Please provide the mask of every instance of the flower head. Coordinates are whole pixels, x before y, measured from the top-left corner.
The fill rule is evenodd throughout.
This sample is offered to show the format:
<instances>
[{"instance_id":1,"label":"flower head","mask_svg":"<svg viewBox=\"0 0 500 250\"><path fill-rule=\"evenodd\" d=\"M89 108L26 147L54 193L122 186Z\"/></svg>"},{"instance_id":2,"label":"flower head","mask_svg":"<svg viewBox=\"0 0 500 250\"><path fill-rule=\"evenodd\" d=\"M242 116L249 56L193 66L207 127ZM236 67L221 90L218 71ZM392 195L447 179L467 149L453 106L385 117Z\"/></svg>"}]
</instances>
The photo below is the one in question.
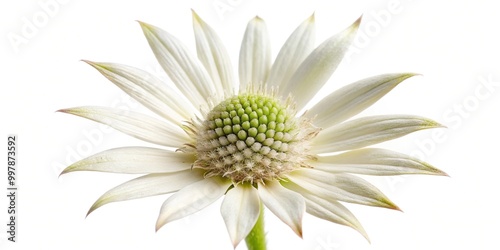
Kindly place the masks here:
<instances>
[{"instance_id":1,"label":"flower head","mask_svg":"<svg viewBox=\"0 0 500 250\"><path fill-rule=\"evenodd\" d=\"M108 203L170 193L174 193L163 203L157 223L157 229L172 221L194 213L223 197L221 212L234 246L247 236L259 217L261 203L302 237L302 216L305 211L317 217L354 228L366 237L366 233L356 218L339 202L346 202L395 209L399 208L375 187L354 174L376 175L423 174L441 175L445 173L419 160L397 152L367 146L399 137L415 131L442 126L432 120L412 115L384 115L350 119L374 103L405 79L414 76L409 73L384 74L354 82L330 94L304 113L298 113L327 81L338 65L355 37L361 18L338 34L329 38L318 46L314 47L314 15L307 19L290 35L272 65L266 24L259 16L250 21L245 32L240 52L238 85L227 53L216 33L193 11L197 58L172 35L154 26L140 22L143 31L157 59L174 84L165 83L149 73L129 66L109 63L86 62L135 99L157 114L159 118L134 112L102 107L81 107L60 110L103 123L137 138L167 148L126 147L107 150L72 164L63 173L78 171L100 171L144 175L113 188L101 196L90 209L89 213Z\"/></svg>"}]
</instances>

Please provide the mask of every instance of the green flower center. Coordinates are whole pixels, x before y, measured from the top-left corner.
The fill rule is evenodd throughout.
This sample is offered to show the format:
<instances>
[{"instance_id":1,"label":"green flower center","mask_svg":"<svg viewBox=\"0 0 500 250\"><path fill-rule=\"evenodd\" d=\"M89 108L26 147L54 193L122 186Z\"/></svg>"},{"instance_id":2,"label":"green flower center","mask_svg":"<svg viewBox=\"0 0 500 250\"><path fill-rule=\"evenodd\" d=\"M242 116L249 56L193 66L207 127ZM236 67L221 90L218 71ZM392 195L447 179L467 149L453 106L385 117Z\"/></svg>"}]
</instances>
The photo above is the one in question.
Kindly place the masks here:
<instances>
[{"instance_id":1,"label":"green flower center","mask_svg":"<svg viewBox=\"0 0 500 250\"><path fill-rule=\"evenodd\" d=\"M229 178L234 182L251 182L269 180L282 178L287 173L301 166L306 156L303 144L304 139L300 132L302 123L291 109L273 97L259 94L241 94L227 99L216 106L206 115L206 120L201 123L198 129L196 150L198 155L194 166L207 170L206 175L211 177L216 175Z\"/></svg>"}]
</instances>

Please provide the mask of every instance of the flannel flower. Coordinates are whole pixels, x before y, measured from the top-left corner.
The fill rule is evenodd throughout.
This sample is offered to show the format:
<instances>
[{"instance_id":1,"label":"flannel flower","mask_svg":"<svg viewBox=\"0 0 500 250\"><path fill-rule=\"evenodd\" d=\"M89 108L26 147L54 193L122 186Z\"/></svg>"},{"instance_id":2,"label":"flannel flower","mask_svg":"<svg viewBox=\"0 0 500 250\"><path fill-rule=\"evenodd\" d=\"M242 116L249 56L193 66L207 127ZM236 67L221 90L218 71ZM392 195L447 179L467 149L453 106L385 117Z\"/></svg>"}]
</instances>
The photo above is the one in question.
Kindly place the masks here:
<instances>
[{"instance_id":1,"label":"flannel flower","mask_svg":"<svg viewBox=\"0 0 500 250\"><path fill-rule=\"evenodd\" d=\"M158 115L157 117L113 108L89 106L64 109L60 111L106 124L126 134L163 147L124 147L107 150L74 163L64 170L63 174L78 171L99 171L142 175L105 192L90 208L89 213L108 203L172 193L162 205L156 224L157 230L169 222L193 214L223 197L221 213L234 247L258 228L264 206L301 237L303 212L329 221L354 228L367 238L366 233L356 218L341 202L345 202L392 209L400 209L375 187L357 175L389 175L412 174L446 175L445 173L418 159L389 150L369 146L420 130L441 127L437 122L414 115L380 115L349 119L373 104L404 80L415 75L410 73L398 73L377 75L347 85L328 95L305 112L298 114L327 81L338 66L356 35L361 18L344 30L315 47L314 15L300 24L287 40L272 64L268 33L265 22L257 16L249 22L244 35L239 55L238 80L235 76L226 49L212 28L193 11L193 20L197 56L193 55L177 38L155 26L140 22L144 34L156 58L172 82L165 83L150 73L126 65L85 61L133 98Z\"/></svg>"}]
</instances>

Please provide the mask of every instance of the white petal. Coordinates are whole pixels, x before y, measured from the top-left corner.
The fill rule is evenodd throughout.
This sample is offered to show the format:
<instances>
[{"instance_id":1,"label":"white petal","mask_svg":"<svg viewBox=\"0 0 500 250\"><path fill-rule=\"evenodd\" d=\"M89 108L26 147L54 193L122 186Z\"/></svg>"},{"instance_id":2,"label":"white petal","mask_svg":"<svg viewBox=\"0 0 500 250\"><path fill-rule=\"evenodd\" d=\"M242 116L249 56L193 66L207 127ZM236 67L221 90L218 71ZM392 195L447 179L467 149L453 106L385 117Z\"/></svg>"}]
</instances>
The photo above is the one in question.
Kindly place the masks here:
<instances>
[{"instance_id":1,"label":"white petal","mask_svg":"<svg viewBox=\"0 0 500 250\"><path fill-rule=\"evenodd\" d=\"M342 123L321 131L319 135L313 139L312 152L317 154L324 153L355 149L394 139L419 130L442 127L439 123L426 118L408 115L379 115L360 118Z\"/></svg>"},{"instance_id":2,"label":"white petal","mask_svg":"<svg viewBox=\"0 0 500 250\"><path fill-rule=\"evenodd\" d=\"M338 34L331 37L318 46L301 64L288 83L282 91L285 95L292 94L297 105L297 110L302 109L327 81L340 63L342 59L355 37L361 20L360 18L348 28Z\"/></svg>"},{"instance_id":3,"label":"white petal","mask_svg":"<svg viewBox=\"0 0 500 250\"><path fill-rule=\"evenodd\" d=\"M65 169L61 174L77 171L94 171L120 173L134 174L157 173L162 173L175 172L190 169L195 159L195 155L178 152L174 152L155 148L141 147L123 147L108 150L98 153L72 164Z\"/></svg>"},{"instance_id":4,"label":"white petal","mask_svg":"<svg viewBox=\"0 0 500 250\"><path fill-rule=\"evenodd\" d=\"M217 177L212 178L204 179L185 187L170 197L163 203L156 225L156 230L159 230L161 227L169 222L179 219L194 213L206 207L214 202L222 196L230 186L230 182Z\"/></svg>"},{"instance_id":5,"label":"white petal","mask_svg":"<svg viewBox=\"0 0 500 250\"><path fill-rule=\"evenodd\" d=\"M107 78L132 97L151 110L176 125L180 125L182 121L189 120L194 114L198 114L197 110L193 108L192 104L188 103L171 88L153 75L147 72L130 66L108 63L101 63L84 61L96 69Z\"/></svg>"},{"instance_id":6,"label":"white petal","mask_svg":"<svg viewBox=\"0 0 500 250\"><path fill-rule=\"evenodd\" d=\"M189 52L187 48L177 38L155 26L140 22L141 27L159 63L179 89L195 106L195 108L206 105L207 97L216 96L223 93L217 93L214 85L210 77L199 60Z\"/></svg>"},{"instance_id":7,"label":"white petal","mask_svg":"<svg viewBox=\"0 0 500 250\"><path fill-rule=\"evenodd\" d=\"M290 226L293 231L302 238L302 218L306 207L303 197L299 194L282 187L279 182L272 181L267 183L264 185L259 185L258 191L264 205L268 208L279 218L286 224Z\"/></svg>"},{"instance_id":8,"label":"white petal","mask_svg":"<svg viewBox=\"0 0 500 250\"><path fill-rule=\"evenodd\" d=\"M319 197L326 199L336 200L365 205L374 206L399 210L399 208L393 203L378 189L363 179L349 174L334 174L311 169L302 169L293 172L288 175L289 180L291 181Z\"/></svg>"},{"instance_id":9,"label":"white petal","mask_svg":"<svg viewBox=\"0 0 500 250\"><path fill-rule=\"evenodd\" d=\"M356 174L375 175L390 175L413 174L443 175L446 176L447 174L440 170L435 168L429 164L418 159L404 154L385 149L373 148L366 148L364 149L354 150L341 154L330 156L317 156L317 162L312 163L315 169L335 173L347 172Z\"/></svg>"},{"instance_id":10,"label":"white petal","mask_svg":"<svg viewBox=\"0 0 500 250\"><path fill-rule=\"evenodd\" d=\"M145 141L170 147L175 147L177 148L190 141L189 137L179 128L175 126L169 126L167 123L146 115L130 111L104 107L99 107L87 106L60 110L58 111L75 115L108 125L124 133Z\"/></svg>"},{"instance_id":11,"label":"white petal","mask_svg":"<svg viewBox=\"0 0 500 250\"><path fill-rule=\"evenodd\" d=\"M314 48L315 34L314 15L313 15L299 25L287 40L281 49L274 62L267 82L269 87L279 87L279 91L287 90L286 84L289 83L292 76L305 58L312 50ZM279 92L279 95L284 96L285 93Z\"/></svg>"},{"instance_id":12,"label":"white petal","mask_svg":"<svg viewBox=\"0 0 500 250\"><path fill-rule=\"evenodd\" d=\"M256 189L250 185L241 184L228 191L221 206L221 212L234 247L238 245L240 241L246 237L252 229L257 221L260 213L260 201L258 193Z\"/></svg>"},{"instance_id":13,"label":"white petal","mask_svg":"<svg viewBox=\"0 0 500 250\"><path fill-rule=\"evenodd\" d=\"M405 73L401 74L385 74L367 78L348 85L337 90L323 99L309 110L306 114L307 117L315 117L314 122L315 125L322 128L327 128L344 121L359 113L373 104L404 80L415 75L410 73Z\"/></svg>"},{"instance_id":14,"label":"white petal","mask_svg":"<svg viewBox=\"0 0 500 250\"><path fill-rule=\"evenodd\" d=\"M197 170L186 170L178 172L155 174L149 174L126 182L106 192L93 204L88 213L89 214L98 208L108 203L128 200L142 198L174 192L190 184L203 179L203 171Z\"/></svg>"},{"instance_id":15,"label":"white petal","mask_svg":"<svg viewBox=\"0 0 500 250\"><path fill-rule=\"evenodd\" d=\"M364 229L361 224L353 214L343 205L339 202L335 200L329 199L325 199L325 197L320 197L316 196L297 186L293 188L304 197L307 207L307 213L322 219L328 220L328 221L342 225L348 226L354 229L360 233L364 237L369 241L368 235Z\"/></svg>"},{"instance_id":16,"label":"white petal","mask_svg":"<svg viewBox=\"0 0 500 250\"><path fill-rule=\"evenodd\" d=\"M196 41L197 54L199 59L203 64L210 75L215 85L220 87L224 92L232 95L235 94L235 79L231 62L225 47L216 32L207 24L192 10L193 20L193 25Z\"/></svg>"},{"instance_id":17,"label":"white petal","mask_svg":"<svg viewBox=\"0 0 500 250\"><path fill-rule=\"evenodd\" d=\"M270 67L271 59L271 52L269 38L266 24L260 17L256 17L248 23L241 46L239 58L239 66L240 92L246 92L248 84L258 84L263 83L266 81Z\"/></svg>"}]
</instances>

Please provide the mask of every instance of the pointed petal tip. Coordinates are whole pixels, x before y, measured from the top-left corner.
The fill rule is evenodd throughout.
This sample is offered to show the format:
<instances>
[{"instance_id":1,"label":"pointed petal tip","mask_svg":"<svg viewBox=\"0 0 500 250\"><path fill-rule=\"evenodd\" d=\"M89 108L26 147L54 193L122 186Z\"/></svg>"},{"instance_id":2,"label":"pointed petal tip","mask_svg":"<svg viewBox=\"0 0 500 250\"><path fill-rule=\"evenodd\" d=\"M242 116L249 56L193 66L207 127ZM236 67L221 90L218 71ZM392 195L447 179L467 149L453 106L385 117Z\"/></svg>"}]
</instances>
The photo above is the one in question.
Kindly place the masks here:
<instances>
[{"instance_id":1,"label":"pointed petal tip","mask_svg":"<svg viewBox=\"0 0 500 250\"><path fill-rule=\"evenodd\" d=\"M164 211L160 210L160 214L157 219L155 226L155 232L158 232L162 227L175 220L179 219L181 218L173 218L172 215L174 214L170 213L171 214L161 213Z\"/></svg>"},{"instance_id":2,"label":"pointed petal tip","mask_svg":"<svg viewBox=\"0 0 500 250\"><path fill-rule=\"evenodd\" d=\"M161 213L160 216L159 216L155 225L155 232L158 232L161 228L167 224L172 221L174 221L170 219L172 218L165 217L161 217Z\"/></svg>"},{"instance_id":3,"label":"pointed petal tip","mask_svg":"<svg viewBox=\"0 0 500 250\"><path fill-rule=\"evenodd\" d=\"M194 23L198 23L198 24L203 22L199 15L198 15L194 9L191 9L193 21Z\"/></svg>"},{"instance_id":4,"label":"pointed petal tip","mask_svg":"<svg viewBox=\"0 0 500 250\"><path fill-rule=\"evenodd\" d=\"M360 23L361 25L362 17L364 16L360 16L358 19L349 26L342 31L341 33L347 34L353 36L356 34L359 29Z\"/></svg>"},{"instance_id":5,"label":"pointed petal tip","mask_svg":"<svg viewBox=\"0 0 500 250\"><path fill-rule=\"evenodd\" d=\"M431 173L429 173L429 175L433 175L447 177L452 177L449 174L439 169L435 168L431 166L433 168Z\"/></svg>"},{"instance_id":6,"label":"pointed petal tip","mask_svg":"<svg viewBox=\"0 0 500 250\"><path fill-rule=\"evenodd\" d=\"M397 205L388 198L386 197L381 197L381 198L377 200L380 204L378 204L374 203L374 206L378 207L385 208L398 211L402 211Z\"/></svg>"},{"instance_id":7,"label":"pointed petal tip","mask_svg":"<svg viewBox=\"0 0 500 250\"><path fill-rule=\"evenodd\" d=\"M420 76L423 74L411 72L406 72L408 73L402 73L400 79L402 79L402 81L412 77L415 76Z\"/></svg>"},{"instance_id":8,"label":"pointed petal tip","mask_svg":"<svg viewBox=\"0 0 500 250\"><path fill-rule=\"evenodd\" d=\"M363 18L363 15L361 15L351 26L352 28L356 28L357 29L360 25Z\"/></svg>"},{"instance_id":9,"label":"pointed petal tip","mask_svg":"<svg viewBox=\"0 0 500 250\"><path fill-rule=\"evenodd\" d=\"M303 234L302 227L298 229L300 230L296 232L298 236L302 239L303 239Z\"/></svg>"},{"instance_id":10,"label":"pointed petal tip","mask_svg":"<svg viewBox=\"0 0 500 250\"><path fill-rule=\"evenodd\" d=\"M448 177L451 177L449 174L443 171L438 169L438 171L439 171L437 175Z\"/></svg>"},{"instance_id":11,"label":"pointed petal tip","mask_svg":"<svg viewBox=\"0 0 500 250\"><path fill-rule=\"evenodd\" d=\"M264 22L264 19L257 15L251 20L253 21Z\"/></svg>"},{"instance_id":12,"label":"pointed petal tip","mask_svg":"<svg viewBox=\"0 0 500 250\"><path fill-rule=\"evenodd\" d=\"M424 129L439 128L447 128L446 126L436 121L429 118L424 117L420 117L416 119L420 119L421 121L420 129Z\"/></svg>"},{"instance_id":13,"label":"pointed petal tip","mask_svg":"<svg viewBox=\"0 0 500 250\"><path fill-rule=\"evenodd\" d=\"M171 221L167 219L169 218L162 217L164 218L161 217L161 213L157 220L155 226L155 232L157 232L164 226L168 223Z\"/></svg>"},{"instance_id":14,"label":"pointed petal tip","mask_svg":"<svg viewBox=\"0 0 500 250\"><path fill-rule=\"evenodd\" d=\"M240 244L243 239L237 240L239 239L232 239L232 242L231 242L233 246L233 249L236 249L239 244Z\"/></svg>"},{"instance_id":15,"label":"pointed petal tip","mask_svg":"<svg viewBox=\"0 0 500 250\"><path fill-rule=\"evenodd\" d=\"M430 119L427 119L427 122L426 127L433 128L447 128L446 126L435 121Z\"/></svg>"},{"instance_id":16,"label":"pointed petal tip","mask_svg":"<svg viewBox=\"0 0 500 250\"><path fill-rule=\"evenodd\" d=\"M394 210L403 212L402 211L402 210L393 202L387 198L386 199L382 201L382 202L386 204L386 207L384 207L390 209Z\"/></svg>"},{"instance_id":17,"label":"pointed petal tip","mask_svg":"<svg viewBox=\"0 0 500 250\"><path fill-rule=\"evenodd\" d=\"M159 222L158 220L155 226L155 231L156 233L161 229L164 224L159 223Z\"/></svg>"},{"instance_id":18,"label":"pointed petal tip","mask_svg":"<svg viewBox=\"0 0 500 250\"><path fill-rule=\"evenodd\" d=\"M105 205L110 203L110 201L105 200L107 199L101 199L104 197L102 196L96 200L89 209L86 215L86 218L92 213L99 208Z\"/></svg>"},{"instance_id":19,"label":"pointed petal tip","mask_svg":"<svg viewBox=\"0 0 500 250\"><path fill-rule=\"evenodd\" d=\"M68 169L69 168L65 168L58 176L59 179L62 175L63 175L70 172Z\"/></svg>"},{"instance_id":20,"label":"pointed petal tip","mask_svg":"<svg viewBox=\"0 0 500 250\"><path fill-rule=\"evenodd\" d=\"M93 204L87 213L85 217L86 218L94 211L100 206L97 206L96 204L97 202Z\"/></svg>"},{"instance_id":21,"label":"pointed petal tip","mask_svg":"<svg viewBox=\"0 0 500 250\"><path fill-rule=\"evenodd\" d=\"M367 241L370 245L371 243L371 241L367 234L362 236L367 240Z\"/></svg>"},{"instance_id":22,"label":"pointed petal tip","mask_svg":"<svg viewBox=\"0 0 500 250\"><path fill-rule=\"evenodd\" d=\"M109 70L107 65L106 64L106 63L90 61L91 60L82 59L81 61L85 62L86 63L91 66L97 70L103 72L100 70Z\"/></svg>"},{"instance_id":23,"label":"pointed petal tip","mask_svg":"<svg viewBox=\"0 0 500 250\"><path fill-rule=\"evenodd\" d=\"M315 22L315 13L314 11L308 19L309 22Z\"/></svg>"},{"instance_id":24,"label":"pointed petal tip","mask_svg":"<svg viewBox=\"0 0 500 250\"><path fill-rule=\"evenodd\" d=\"M370 245L371 243L371 241L366 231L365 230L362 226L362 225L358 223L359 224L354 224L346 225L354 229L355 230L362 235L364 239L365 238Z\"/></svg>"},{"instance_id":25,"label":"pointed petal tip","mask_svg":"<svg viewBox=\"0 0 500 250\"><path fill-rule=\"evenodd\" d=\"M153 29L154 27L154 26L145 22L138 20L135 21L138 22L141 27L142 30L144 31L148 30L149 31Z\"/></svg>"},{"instance_id":26,"label":"pointed petal tip","mask_svg":"<svg viewBox=\"0 0 500 250\"><path fill-rule=\"evenodd\" d=\"M417 76L423 76L423 74L422 73L412 72L408 72L404 75L408 75L408 77Z\"/></svg>"},{"instance_id":27,"label":"pointed petal tip","mask_svg":"<svg viewBox=\"0 0 500 250\"><path fill-rule=\"evenodd\" d=\"M234 242L233 240L232 245L233 243L233 249L236 249L237 245L238 247L239 242Z\"/></svg>"},{"instance_id":28,"label":"pointed petal tip","mask_svg":"<svg viewBox=\"0 0 500 250\"><path fill-rule=\"evenodd\" d=\"M98 64L98 62L96 62L86 59L80 59L80 61L84 62L91 65Z\"/></svg>"},{"instance_id":29,"label":"pointed petal tip","mask_svg":"<svg viewBox=\"0 0 500 250\"><path fill-rule=\"evenodd\" d=\"M447 173L425 162L422 162L428 169L427 173L424 173L428 175L432 175L441 176L450 177Z\"/></svg>"},{"instance_id":30,"label":"pointed petal tip","mask_svg":"<svg viewBox=\"0 0 500 250\"><path fill-rule=\"evenodd\" d=\"M139 24L141 28L141 29L148 40L150 39L148 37L152 36L156 36L156 35L161 29L153 25L142 21L136 20Z\"/></svg>"},{"instance_id":31,"label":"pointed petal tip","mask_svg":"<svg viewBox=\"0 0 500 250\"><path fill-rule=\"evenodd\" d=\"M97 66L99 63L85 59L81 59L80 61L81 61L88 64L92 66Z\"/></svg>"},{"instance_id":32,"label":"pointed petal tip","mask_svg":"<svg viewBox=\"0 0 500 250\"><path fill-rule=\"evenodd\" d=\"M55 112L57 112L69 114L73 114L74 115L78 113L79 108L63 108L65 109L60 109Z\"/></svg>"},{"instance_id":33,"label":"pointed petal tip","mask_svg":"<svg viewBox=\"0 0 500 250\"><path fill-rule=\"evenodd\" d=\"M406 72L408 73L401 73L399 78L395 80L398 80L399 82L400 83L410 78L417 76L422 76L422 74L418 73L410 72Z\"/></svg>"},{"instance_id":34,"label":"pointed petal tip","mask_svg":"<svg viewBox=\"0 0 500 250\"><path fill-rule=\"evenodd\" d=\"M54 112L58 113L73 114L77 113L80 108L78 107L74 107L72 108L66 108L55 110Z\"/></svg>"},{"instance_id":35,"label":"pointed petal tip","mask_svg":"<svg viewBox=\"0 0 500 250\"><path fill-rule=\"evenodd\" d=\"M302 224L302 220L300 220L300 222L296 227L288 224L296 235L302 239L303 239L303 235Z\"/></svg>"}]
</instances>

